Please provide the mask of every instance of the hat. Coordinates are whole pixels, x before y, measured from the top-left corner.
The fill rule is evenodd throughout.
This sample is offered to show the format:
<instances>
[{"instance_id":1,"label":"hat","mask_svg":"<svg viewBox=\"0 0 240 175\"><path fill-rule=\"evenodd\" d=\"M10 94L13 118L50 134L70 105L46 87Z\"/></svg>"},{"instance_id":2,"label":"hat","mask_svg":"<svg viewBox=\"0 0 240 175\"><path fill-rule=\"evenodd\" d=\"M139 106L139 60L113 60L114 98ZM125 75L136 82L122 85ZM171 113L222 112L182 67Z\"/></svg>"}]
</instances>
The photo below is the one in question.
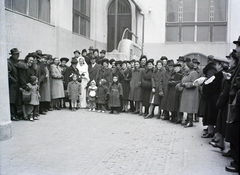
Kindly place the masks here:
<instances>
[{"instance_id":1,"label":"hat","mask_svg":"<svg viewBox=\"0 0 240 175\"><path fill-rule=\"evenodd\" d=\"M239 36L237 41L233 41L234 44L240 43L240 36Z\"/></svg>"},{"instance_id":2,"label":"hat","mask_svg":"<svg viewBox=\"0 0 240 175\"><path fill-rule=\"evenodd\" d=\"M194 66L192 62L186 62L186 64L190 69L194 69Z\"/></svg>"},{"instance_id":3,"label":"hat","mask_svg":"<svg viewBox=\"0 0 240 175\"><path fill-rule=\"evenodd\" d=\"M84 49L83 48L82 53L87 52L87 51L88 50Z\"/></svg>"},{"instance_id":4,"label":"hat","mask_svg":"<svg viewBox=\"0 0 240 175\"><path fill-rule=\"evenodd\" d=\"M238 59L237 52L234 48L231 53L230 52L229 56L226 56L226 57L229 61L231 57L235 59Z\"/></svg>"},{"instance_id":5,"label":"hat","mask_svg":"<svg viewBox=\"0 0 240 175\"><path fill-rule=\"evenodd\" d=\"M147 56L145 55L141 55L140 60L139 58L140 62L144 57L147 61Z\"/></svg>"},{"instance_id":6,"label":"hat","mask_svg":"<svg viewBox=\"0 0 240 175\"><path fill-rule=\"evenodd\" d=\"M224 59L219 57L214 57L214 61L225 63L229 63L229 60L228 59Z\"/></svg>"},{"instance_id":7,"label":"hat","mask_svg":"<svg viewBox=\"0 0 240 175\"><path fill-rule=\"evenodd\" d=\"M192 61L192 63L195 63L200 64L200 62L195 58L193 58Z\"/></svg>"},{"instance_id":8,"label":"hat","mask_svg":"<svg viewBox=\"0 0 240 175\"><path fill-rule=\"evenodd\" d=\"M149 63L155 64L154 63L154 59L149 59L146 63L147 66L148 64Z\"/></svg>"},{"instance_id":9,"label":"hat","mask_svg":"<svg viewBox=\"0 0 240 175\"><path fill-rule=\"evenodd\" d=\"M163 61L163 60L167 60L169 59L165 56L163 56L159 59Z\"/></svg>"},{"instance_id":10,"label":"hat","mask_svg":"<svg viewBox=\"0 0 240 175\"><path fill-rule=\"evenodd\" d=\"M78 62L76 58L74 57L73 56L71 63L73 64L77 64Z\"/></svg>"},{"instance_id":11,"label":"hat","mask_svg":"<svg viewBox=\"0 0 240 175\"><path fill-rule=\"evenodd\" d=\"M36 54L40 56L42 56L43 55L41 50L36 50Z\"/></svg>"},{"instance_id":12,"label":"hat","mask_svg":"<svg viewBox=\"0 0 240 175\"><path fill-rule=\"evenodd\" d=\"M136 61L137 60L133 59L129 61L131 62L131 63Z\"/></svg>"},{"instance_id":13,"label":"hat","mask_svg":"<svg viewBox=\"0 0 240 175\"><path fill-rule=\"evenodd\" d=\"M97 49L93 49L93 52L97 51L98 52L100 51Z\"/></svg>"},{"instance_id":14,"label":"hat","mask_svg":"<svg viewBox=\"0 0 240 175\"><path fill-rule=\"evenodd\" d=\"M68 62L70 60L68 58L64 57L63 56L60 60L61 62L64 61Z\"/></svg>"},{"instance_id":15,"label":"hat","mask_svg":"<svg viewBox=\"0 0 240 175\"><path fill-rule=\"evenodd\" d=\"M106 54L106 51L104 50L103 49L100 53Z\"/></svg>"},{"instance_id":16,"label":"hat","mask_svg":"<svg viewBox=\"0 0 240 175\"><path fill-rule=\"evenodd\" d=\"M105 61L108 65L109 61L109 60L105 58L101 60L101 62L102 66Z\"/></svg>"},{"instance_id":17,"label":"hat","mask_svg":"<svg viewBox=\"0 0 240 175\"><path fill-rule=\"evenodd\" d=\"M93 83L96 85L95 79L94 81L93 79L90 83L90 84Z\"/></svg>"},{"instance_id":18,"label":"hat","mask_svg":"<svg viewBox=\"0 0 240 175\"><path fill-rule=\"evenodd\" d=\"M20 53L20 51L16 48L12 48L14 49L11 49L9 54L13 55L14 54Z\"/></svg>"},{"instance_id":19,"label":"hat","mask_svg":"<svg viewBox=\"0 0 240 175\"><path fill-rule=\"evenodd\" d=\"M179 56L179 59L178 57L177 61L181 61L184 62L184 57L183 56Z\"/></svg>"},{"instance_id":20,"label":"hat","mask_svg":"<svg viewBox=\"0 0 240 175\"><path fill-rule=\"evenodd\" d=\"M30 76L30 81L31 83L37 80L37 77L35 76Z\"/></svg>"},{"instance_id":21,"label":"hat","mask_svg":"<svg viewBox=\"0 0 240 175\"><path fill-rule=\"evenodd\" d=\"M93 50L94 49L93 46L90 46L88 50Z\"/></svg>"},{"instance_id":22,"label":"hat","mask_svg":"<svg viewBox=\"0 0 240 175\"><path fill-rule=\"evenodd\" d=\"M174 62L172 59L170 60L167 61L167 66L174 66Z\"/></svg>"},{"instance_id":23,"label":"hat","mask_svg":"<svg viewBox=\"0 0 240 175\"><path fill-rule=\"evenodd\" d=\"M110 59L110 63L111 65L114 61L115 63L115 59L111 58L113 59Z\"/></svg>"},{"instance_id":24,"label":"hat","mask_svg":"<svg viewBox=\"0 0 240 175\"><path fill-rule=\"evenodd\" d=\"M122 65L122 61L120 60L118 61L116 61L115 65L119 65L118 64Z\"/></svg>"},{"instance_id":25,"label":"hat","mask_svg":"<svg viewBox=\"0 0 240 175\"><path fill-rule=\"evenodd\" d=\"M48 54L44 54L43 53L42 58L49 59L49 58Z\"/></svg>"},{"instance_id":26,"label":"hat","mask_svg":"<svg viewBox=\"0 0 240 175\"><path fill-rule=\"evenodd\" d=\"M81 54L79 50L75 50L73 53L75 54L76 52L80 54Z\"/></svg>"},{"instance_id":27,"label":"hat","mask_svg":"<svg viewBox=\"0 0 240 175\"><path fill-rule=\"evenodd\" d=\"M181 64L175 64L172 66L177 67L181 67Z\"/></svg>"},{"instance_id":28,"label":"hat","mask_svg":"<svg viewBox=\"0 0 240 175\"><path fill-rule=\"evenodd\" d=\"M209 55L208 57L208 61L214 62L214 56L213 55Z\"/></svg>"},{"instance_id":29,"label":"hat","mask_svg":"<svg viewBox=\"0 0 240 175\"><path fill-rule=\"evenodd\" d=\"M184 59L184 62L191 62L191 58L187 57Z\"/></svg>"}]
</instances>

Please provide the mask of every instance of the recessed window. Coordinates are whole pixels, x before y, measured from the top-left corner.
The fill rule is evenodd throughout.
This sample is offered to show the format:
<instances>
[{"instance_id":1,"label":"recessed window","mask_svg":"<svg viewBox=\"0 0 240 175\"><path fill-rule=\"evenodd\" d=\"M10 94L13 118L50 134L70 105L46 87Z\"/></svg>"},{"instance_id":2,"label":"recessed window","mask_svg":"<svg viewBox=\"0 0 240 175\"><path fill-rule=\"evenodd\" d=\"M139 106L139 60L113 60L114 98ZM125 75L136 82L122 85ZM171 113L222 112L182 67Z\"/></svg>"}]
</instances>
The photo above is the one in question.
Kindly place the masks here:
<instances>
[{"instance_id":1,"label":"recessed window","mask_svg":"<svg viewBox=\"0 0 240 175\"><path fill-rule=\"evenodd\" d=\"M90 0L73 0L73 32L87 37L90 37Z\"/></svg>"},{"instance_id":2,"label":"recessed window","mask_svg":"<svg viewBox=\"0 0 240 175\"><path fill-rule=\"evenodd\" d=\"M50 23L50 0L5 0L5 6L10 9L27 15L43 21Z\"/></svg>"},{"instance_id":3,"label":"recessed window","mask_svg":"<svg viewBox=\"0 0 240 175\"><path fill-rule=\"evenodd\" d=\"M206 42L225 42L227 33L227 6L228 0L167 0L166 38L166 41L173 42L173 41L182 42L188 41L197 42L205 41Z\"/></svg>"}]
</instances>

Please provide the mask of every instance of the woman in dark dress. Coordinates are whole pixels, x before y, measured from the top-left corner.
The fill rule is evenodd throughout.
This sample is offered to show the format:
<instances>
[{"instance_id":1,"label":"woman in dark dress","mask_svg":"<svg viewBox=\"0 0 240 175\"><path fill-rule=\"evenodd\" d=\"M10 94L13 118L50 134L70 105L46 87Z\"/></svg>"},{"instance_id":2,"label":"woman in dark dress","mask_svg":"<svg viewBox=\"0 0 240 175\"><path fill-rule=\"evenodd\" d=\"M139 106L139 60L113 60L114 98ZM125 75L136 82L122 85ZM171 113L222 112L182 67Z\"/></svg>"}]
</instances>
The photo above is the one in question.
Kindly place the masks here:
<instances>
[{"instance_id":1,"label":"woman in dark dress","mask_svg":"<svg viewBox=\"0 0 240 175\"><path fill-rule=\"evenodd\" d=\"M145 108L144 115L145 118L149 113L149 109L150 103L149 103L151 91L152 91L152 77L154 69L154 61L155 60L152 59L148 60L146 66L147 64L147 68L144 71L143 69L142 76L141 84L142 90L142 104Z\"/></svg>"}]
</instances>

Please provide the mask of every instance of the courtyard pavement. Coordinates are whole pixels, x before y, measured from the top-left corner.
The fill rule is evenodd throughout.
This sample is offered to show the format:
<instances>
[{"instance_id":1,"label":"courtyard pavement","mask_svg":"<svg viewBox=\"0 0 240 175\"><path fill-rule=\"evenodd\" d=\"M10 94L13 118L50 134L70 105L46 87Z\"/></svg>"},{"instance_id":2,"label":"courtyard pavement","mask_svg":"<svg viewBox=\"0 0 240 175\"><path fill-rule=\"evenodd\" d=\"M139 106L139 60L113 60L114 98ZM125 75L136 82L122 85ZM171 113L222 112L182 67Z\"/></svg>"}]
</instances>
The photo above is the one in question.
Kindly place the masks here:
<instances>
[{"instance_id":1,"label":"courtyard pavement","mask_svg":"<svg viewBox=\"0 0 240 175\"><path fill-rule=\"evenodd\" d=\"M0 142L0 174L3 175L93 175L113 175L182 175L227 175L234 174L225 171L225 166L230 164L231 158L226 158L221 155L221 151L208 144L210 140L201 138L204 128L201 122L194 123L194 127L188 128L159 119L154 118L150 119L144 119L140 116L128 113L112 114L90 112L86 109L81 109L75 112L64 109L64 110L48 112L47 115L40 116L40 120L35 122L25 121L17 121L12 123L12 131L13 137L9 140Z\"/></svg>"}]
</instances>

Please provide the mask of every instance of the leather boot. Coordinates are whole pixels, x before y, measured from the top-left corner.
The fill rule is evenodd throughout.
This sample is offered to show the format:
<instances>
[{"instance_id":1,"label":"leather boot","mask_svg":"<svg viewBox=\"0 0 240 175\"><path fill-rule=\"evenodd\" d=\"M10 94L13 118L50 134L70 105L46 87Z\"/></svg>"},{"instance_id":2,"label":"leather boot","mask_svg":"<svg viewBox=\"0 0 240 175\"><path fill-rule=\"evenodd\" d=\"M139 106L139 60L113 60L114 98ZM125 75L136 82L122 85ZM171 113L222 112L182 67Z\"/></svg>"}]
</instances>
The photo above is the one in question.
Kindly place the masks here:
<instances>
[{"instance_id":1,"label":"leather boot","mask_svg":"<svg viewBox=\"0 0 240 175\"><path fill-rule=\"evenodd\" d=\"M192 127L193 125L193 116L194 115L190 114L188 116L188 121L186 125L184 125L185 129L187 127Z\"/></svg>"}]
</instances>

